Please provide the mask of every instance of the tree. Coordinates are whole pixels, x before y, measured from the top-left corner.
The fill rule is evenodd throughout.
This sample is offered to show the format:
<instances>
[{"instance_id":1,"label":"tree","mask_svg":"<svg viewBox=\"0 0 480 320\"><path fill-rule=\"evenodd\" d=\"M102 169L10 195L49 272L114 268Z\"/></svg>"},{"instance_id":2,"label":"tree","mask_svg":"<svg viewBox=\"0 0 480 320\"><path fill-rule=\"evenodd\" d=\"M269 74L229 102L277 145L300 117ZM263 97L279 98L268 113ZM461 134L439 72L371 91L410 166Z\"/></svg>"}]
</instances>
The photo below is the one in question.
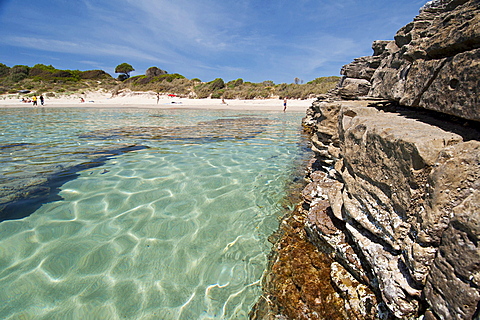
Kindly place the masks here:
<instances>
[{"instance_id":1,"label":"tree","mask_svg":"<svg viewBox=\"0 0 480 320\"><path fill-rule=\"evenodd\" d=\"M130 64L126 63L122 63L115 68L115 73L121 73L118 77L119 80L123 81L129 78L130 76L130 72L135 71L135 70Z\"/></svg>"},{"instance_id":2,"label":"tree","mask_svg":"<svg viewBox=\"0 0 480 320\"><path fill-rule=\"evenodd\" d=\"M295 77L294 79L294 83L297 84L303 84L303 80L299 79L301 78Z\"/></svg>"}]
</instances>

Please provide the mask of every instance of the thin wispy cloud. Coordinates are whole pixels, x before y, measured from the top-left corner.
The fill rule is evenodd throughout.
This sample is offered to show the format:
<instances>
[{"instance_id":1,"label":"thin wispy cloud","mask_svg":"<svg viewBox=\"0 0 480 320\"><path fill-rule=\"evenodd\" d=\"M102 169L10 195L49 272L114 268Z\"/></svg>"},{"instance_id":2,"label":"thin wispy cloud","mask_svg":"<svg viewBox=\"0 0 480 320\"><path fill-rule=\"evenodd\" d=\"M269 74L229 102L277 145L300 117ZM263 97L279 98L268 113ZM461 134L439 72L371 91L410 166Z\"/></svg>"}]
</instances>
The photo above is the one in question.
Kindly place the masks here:
<instances>
[{"instance_id":1,"label":"thin wispy cloud","mask_svg":"<svg viewBox=\"0 0 480 320\"><path fill-rule=\"evenodd\" d=\"M13 43L17 46L33 49L40 49L46 51L61 53L70 53L90 55L119 56L127 55L133 58L159 62L159 59L152 55L147 54L143 52L127 46L111 44L103 44L99 47L94 43L82 43L67 41L47 39L43 39L38 37L33 38L25 37L10 37L5 39L3 42Z\"/></svg>"},{"instance_id":2,"label":"thin wispy cloud","mask_svg":"<svg viewBox=\"0 0 480 320\"><path fill-rule=\"evenodd\" d=\"M426 0L405 0L400 3L396 0L299 0L294 2L285 0L227 0L223 1L205 0L109 0L97 1L91 0L67 1L25 0L8 2L0 13L0 20L3 35L0 39L0 61L8 65L21 64L32 65L36 63L56 64L61 60L61 66L71 69L86 69L94 65L105 66L110 73L118 63L127 62L132 64L139 74L154 65L173 73L180 73L190 78L197 77L207 81L219 77L229 80L241 77L248 81L272 80L277 83L293 81L294 76L308 81L320 76L337 75L342 65L359 56L371 54L370 44L377 39L392 38L399 28L412 20Z\"/></svg>"}]
</instances>

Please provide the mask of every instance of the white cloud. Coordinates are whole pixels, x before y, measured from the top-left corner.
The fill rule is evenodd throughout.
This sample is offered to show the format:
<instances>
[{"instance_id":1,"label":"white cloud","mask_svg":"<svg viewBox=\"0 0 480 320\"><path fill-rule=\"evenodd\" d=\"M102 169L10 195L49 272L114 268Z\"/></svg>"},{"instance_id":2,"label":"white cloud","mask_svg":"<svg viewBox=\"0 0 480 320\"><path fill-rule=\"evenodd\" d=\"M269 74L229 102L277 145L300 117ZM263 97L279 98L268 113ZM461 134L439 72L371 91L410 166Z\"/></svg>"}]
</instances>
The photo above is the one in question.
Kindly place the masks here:
<instances>
[{"instance_id":1,"label":"white cloud","mask_svg":"<svg viewBox=\"0 0 480 320\"><path fill-rule=\"evenodd\" d=\"M42 38L38 37L29 37L11 36L13 37L8 37L0 41L1 42L15 45L20 47L31 48L52 52L91 55L116 56L126 56L140 59L144 59L154 61L159 61L159 59L152 55L128 46L101 43L75 42Z\"/></svg>"},{"instance_id":2,"label":"white cloud","mask_svg":"<svg viewBox=\"0 0 480 320\"><path fill-rule=\"evenodd\" d=\"M135 19L142 20L140 25L129 25L133 33L138 34L147 35L151 37L152 43L156 43L158 46L167 45L173 48L183 49L212 50L221 50L227 48L230 44L230 33L226 31L239 24L236 21L230 18L228 13L223 10L221 4L214 4L207 1L199 2L187 0L170 1L162 0L122 0L126 3L136 12Z\"/></svg>"}]
</instances>

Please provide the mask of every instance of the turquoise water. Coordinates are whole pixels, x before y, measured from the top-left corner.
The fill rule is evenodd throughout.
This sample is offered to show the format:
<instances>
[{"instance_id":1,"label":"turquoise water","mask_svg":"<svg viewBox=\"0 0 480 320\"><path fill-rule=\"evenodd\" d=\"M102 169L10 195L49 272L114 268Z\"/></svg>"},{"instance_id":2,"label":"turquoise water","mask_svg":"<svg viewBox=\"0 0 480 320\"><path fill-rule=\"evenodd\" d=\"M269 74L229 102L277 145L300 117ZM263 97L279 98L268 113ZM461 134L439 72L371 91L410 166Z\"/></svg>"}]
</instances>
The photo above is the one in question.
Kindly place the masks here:
<instances>
[{"instance_id":1,"label":"turquoise water","mask_svg":"<svg viewBox=\"0 0 480 320\"><path fill-rule=\"evenodd\" d=\"M279 219L290 204L285 202L285 191L303 154L300 130L301 114L283 113L178 110L44 109L0 109L0 177L3 214L0 228L0 319L248 319L248 313L261 293L261 280L271 247L267 239L278 227Z\"/></svg>"}]
</instances>

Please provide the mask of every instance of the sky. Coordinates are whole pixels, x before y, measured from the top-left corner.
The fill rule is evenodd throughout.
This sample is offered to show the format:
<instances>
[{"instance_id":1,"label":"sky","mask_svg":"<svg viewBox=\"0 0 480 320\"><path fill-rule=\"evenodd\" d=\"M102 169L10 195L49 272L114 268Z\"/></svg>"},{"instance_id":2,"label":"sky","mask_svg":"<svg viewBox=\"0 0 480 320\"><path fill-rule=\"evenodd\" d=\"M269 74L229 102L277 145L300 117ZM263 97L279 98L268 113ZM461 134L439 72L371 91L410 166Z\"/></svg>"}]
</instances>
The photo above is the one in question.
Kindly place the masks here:
<instances>
[{"instance_id":1,"label":"sky","mask_svg":"<svg viewBox=\"0 0 480 320\"><path fill-rule=\"evenodd\" d=\"M8 66L41 64L52 65L58 69L83 70L101 69L115 76L115 67L124 62L129 63L135 70L131 75L144 74L146 69L155 66L170 73L178 73L190 79L197 78L207 82L220 77L226 81L241 78L245 81L258 82L269 80L279 83L292 83L296 77L306 82L322 76L338 76L342 66L349 63L355 58L372 54L371 44L375 40L392 40L397 30L413 20L427 0L142 0L0 0L0 62Z\"/></svg>"}]
</instances>

